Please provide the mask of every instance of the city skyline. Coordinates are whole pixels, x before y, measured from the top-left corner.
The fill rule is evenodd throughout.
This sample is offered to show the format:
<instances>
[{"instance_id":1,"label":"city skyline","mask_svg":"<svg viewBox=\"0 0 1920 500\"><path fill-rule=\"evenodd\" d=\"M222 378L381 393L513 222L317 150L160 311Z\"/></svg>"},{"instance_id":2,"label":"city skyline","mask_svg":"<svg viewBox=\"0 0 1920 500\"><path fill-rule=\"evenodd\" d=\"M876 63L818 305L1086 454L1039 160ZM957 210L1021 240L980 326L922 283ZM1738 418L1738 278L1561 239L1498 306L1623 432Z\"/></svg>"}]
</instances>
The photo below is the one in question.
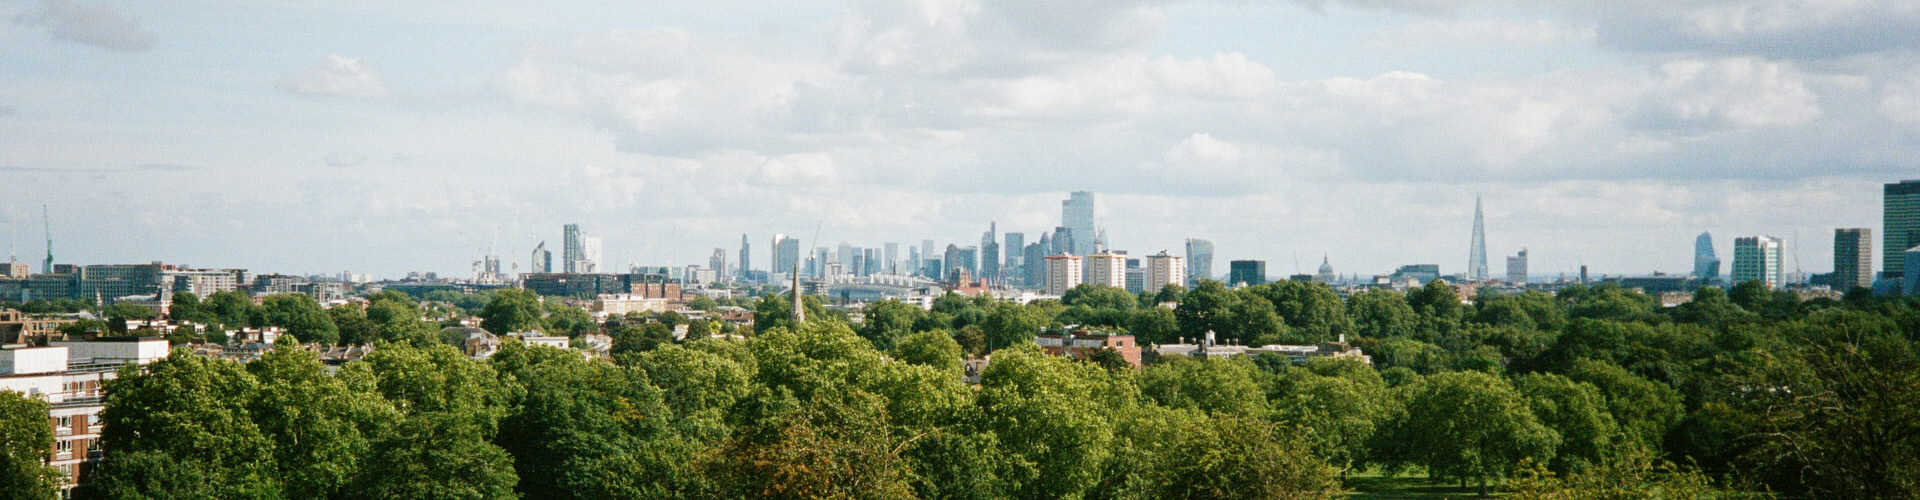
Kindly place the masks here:
<instances>
[{"instance_id":1,"label":"city skyline","mask_svg":"<svg viewBox=\"0 0 1920 500\"><path fill-rule=\"evenodd\" d=\"M1831 260L1831 229L1863 226L1888 237L1869 192L1920 169L1920 40L1904 35L1920 14L1895 2L1800 3L1757 12L1742 3L1539 5L1347 2L1079 4L1048 8L955 0L905 4L822 2L663 6L493 2L428 7L357 1L239 7L220 1L74 3L37 0L0 5L0 58L0 142L0 208L24 261L33 262L37 205L49 205L57 258L68 263L178 262L305 273L463 273L499 233L498 256L525 256L539 240L561 251L557 226L577 222L604 241L607 266L697 263L738 235L803 234L823 220L823 241L973 241L988 220L1030 236L1056 227L1063 192L1099 192L1099 228L1141 254L1202 237L1218 245L1217 260L1267 259L1283 274L1292 255L1331 255L1339 269L1377 274L1410 262L1460 263L1471 193L1487 193L1488 255L1530 249L1532 274L1686 272L1685 240L1701 231L1788 237L1788 258L1812 273Z\"/></svg>"}]
</instances>

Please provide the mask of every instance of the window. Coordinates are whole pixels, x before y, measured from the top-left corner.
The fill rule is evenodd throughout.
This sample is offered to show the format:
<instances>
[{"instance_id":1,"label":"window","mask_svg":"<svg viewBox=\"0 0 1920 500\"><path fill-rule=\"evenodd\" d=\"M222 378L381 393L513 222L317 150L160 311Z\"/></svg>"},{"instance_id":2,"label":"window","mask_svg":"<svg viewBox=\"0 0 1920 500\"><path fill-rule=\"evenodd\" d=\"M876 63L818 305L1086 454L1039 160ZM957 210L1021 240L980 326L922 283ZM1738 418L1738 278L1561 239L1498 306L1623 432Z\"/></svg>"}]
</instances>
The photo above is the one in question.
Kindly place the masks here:
<instances>
[{"instance_id":1,"label":"window","mask_svg":"<svg viewBox=\"0 0 1920 500\"><path fill-rule=\"evenodd\" d=\"M72 417L70 416L55 417L55 428L68 428L72 427Z\"/></svg>"},{"instance_id":2,"label":"window","mask_svg":"<svg viewBox=\"0 0 1920 500\"><path fill-rule=\"evenodd\" d=\"M72 451L73 441L69 440L57 441L56 449L58 453L69 453Z\"/></svg>"}]
</instances>

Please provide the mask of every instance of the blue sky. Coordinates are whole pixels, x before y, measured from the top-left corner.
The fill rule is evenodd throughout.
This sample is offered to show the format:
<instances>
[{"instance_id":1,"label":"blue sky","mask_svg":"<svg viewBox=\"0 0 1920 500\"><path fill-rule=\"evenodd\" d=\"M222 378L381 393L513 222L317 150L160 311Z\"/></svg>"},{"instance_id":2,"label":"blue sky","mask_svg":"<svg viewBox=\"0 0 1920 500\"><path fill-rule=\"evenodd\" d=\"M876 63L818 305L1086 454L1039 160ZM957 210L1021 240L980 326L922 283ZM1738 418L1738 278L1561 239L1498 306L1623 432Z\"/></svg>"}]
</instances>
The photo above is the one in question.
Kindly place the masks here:
<instances>
[{"instance_id":1,"label":"blue sky","mask_svg":"<svg viewBox=\"0 0 1920 500\"><path fill-rule=\"evenodd\" d=\"M1605 273L1686 272L1694 234L1712 230L1725 255L1734 235L1799 236L1800 268L1828 271L1833 227L1879 227L1879 184L1920 174L1920 6L1908 1L1757 2L1699 1L1312 0L1267 2L945 0L824 2L17 1L0 3L0 203L25 261L40 255L38 205L51 205L58 260L79 263L164 262L285 272L462 273L490 244L511 263L573 221L605 239L611 264L693 264L747 232L761 248L773 233L806 234L823 219L822 243L976 242L990 220L1004 231L1040 232L1058 224L1059 202L1071 190L1099 191L1102 219L1117 247L1139 253L1178 249L1186 236L1215 240L1219 260L1264 258L1277 275L1328 254L1339 272L1384 273L1403 263L1439 263L1446 273L1464 269L1474 195L1486 196L1490 257L1529 248L1537 275L1571 271L1584 262Z\"/></svg>"}]
</instances>

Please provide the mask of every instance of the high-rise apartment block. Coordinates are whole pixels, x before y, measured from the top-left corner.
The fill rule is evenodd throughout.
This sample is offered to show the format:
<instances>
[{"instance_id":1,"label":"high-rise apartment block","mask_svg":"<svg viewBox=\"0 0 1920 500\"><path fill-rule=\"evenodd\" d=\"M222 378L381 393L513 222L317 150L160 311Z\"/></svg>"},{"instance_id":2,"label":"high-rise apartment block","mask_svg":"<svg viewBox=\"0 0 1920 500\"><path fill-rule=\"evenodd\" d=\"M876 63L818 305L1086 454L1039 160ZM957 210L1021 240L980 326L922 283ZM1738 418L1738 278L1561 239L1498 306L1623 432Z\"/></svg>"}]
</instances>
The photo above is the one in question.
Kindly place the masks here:
<instances>
[{"instance_id":1,"label":"high-rise apartment block","mask_svg":"<svg viewBox=\"0 0 1920 500\"><path fill-rule=\"evenodd\" d=\"M1092 255L1085 256L1086 269L1085 276L1085 282L1125 289L1126 284L1125 263L1126 255L1109 252L1103 252Z\"/></svg>"},{"instance_id":2,"label":"high-rise apartment block","mask_svg":"<svg viewBox=\"0 0 1920 500\"><path fill-rule=\"evenodd\" d=\"M1872 248L1870 228L1842 228L1835 231L1834 250L1834 265L1832 279L1832 289L1845 292L1857 287L1872 287Z\"/></svg>"},{"instance_id":3,"label":"high-rise apartment block","mask_svg":"<svg viewBox=\"0 0 1920 500\"><path fill-rule=\"evenodd\" d=\"M1068 254L1066 255L1054 255L1045 257L1046 277L1044 291L1047 295L1059 296L1082 283L1082 275L1083 257Z\"/></svg>"},{"instance_id":4,"label":"high-rise apartment block","mask_svg":"<svg viewBox=\"0 0 1920 500\"><path fill-rule=\"evenodd\" d=\"M1171 255L1165 251L1147 257L1145 290L1157 291L1168 285L1180 285L1184 286L1187 281L1185 261L1180 257Z\"/></svg>"},{"instance_id":5,"label":"high-rise apartment block","mask_svg":"<svg viewBox=\"0 0 1920 500\"><path fill-rule=\"evenodd\" d=\"M1782 259L1784 246L1781 239L1769 236L1736 237L1734 247L1734 262L1732 272L1732 280L1735 285L1751 281L1758 281L1768 289L1778 289L1784 282Z\"/></svg>"},{"instance_id":6,"label":"high-rise apartment block","mask_svg":"<svg viewBox=\"0 0 1920 500\"><path fill-rule=\"evenodd\" d=\"M1884 186L1883 213L1883 254L1884 276L1897 279L1902 276L1905 268L1904 251L1920 245L1920 180L1905 180L1898 183L1889 183Z\"/></svg>"},{"instance_id":7,"label":"high-rise apartment block","mask_svg":"<svg viewBox=\"0 0 1920 500\"><path fill-rule=\"evenodd\" d=\"M1266 263L1261 260L1234 260L1229 263L1229 280L1228 285L1235 286L1242 284L1253 286L1261 285L1266 283Z\"/></svg>"}]
</instances>

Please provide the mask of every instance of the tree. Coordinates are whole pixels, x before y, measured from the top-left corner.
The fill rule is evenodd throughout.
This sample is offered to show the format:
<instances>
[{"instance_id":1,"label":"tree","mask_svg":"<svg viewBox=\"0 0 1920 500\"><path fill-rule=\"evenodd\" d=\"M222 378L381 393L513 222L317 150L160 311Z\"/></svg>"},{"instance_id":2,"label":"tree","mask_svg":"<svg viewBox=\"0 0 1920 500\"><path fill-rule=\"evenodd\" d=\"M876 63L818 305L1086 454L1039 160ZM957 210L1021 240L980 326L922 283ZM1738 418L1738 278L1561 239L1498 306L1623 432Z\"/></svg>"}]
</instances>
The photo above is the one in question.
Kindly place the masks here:
<instances>
[{"instance_id":1,"label":"tree","mask_svg":"<svg viewBox=\"0 0 1920 500\"><path fill-rule=\"evenodd\" d=\"M911 333L914 323L926 312L917 306L890 299L869 303L863 310L864 320L857 332L873 344L876 349L884 351L892 349L896 342Z\"/></svg>"},{"instance_id":2,"label":"tree","mask_svg":"<svg viewBox=\"0 0 1920 500\"><path fill-rule=\"evenodd\" d=\"M1432 280L1422 287L1409 291L1406 296L1407 303L1415 313L1417 318L1417 328L1414 333L1415 337L1428 342L1434 342L1438 339L1449 335L1459 327L1463 314L1460 299L1450 284L1440 280Z\"/></svg>"},{"instance_id":3,"label":"tree","mask_svg":"<svg viewBox=\"0 0 1920 500\"><path fill-rule=\"evenodd\" d=\"M1210 417L1193 412L1146 407L1127 426L1136 430L1118 443L1115 461L1096 496L1124 498L1218 498L1222 499L1335 498L1343 496L1332 470L1314 456L1298 430L1283 428L1261 418L1219 415Z\"/></svg>"},{"instance_id":4,"label":"tree","mask_svg":"<svg viewBox=\"0 0 1920 500\"><path fill-rule=\"evenodd\" d=\"M1202 280L1194 289L1186 293L1174 312L1182 337L1194 339L1205 339L1207 332L1215 332L1220 335L1229 335L1224 326L1234 314L1231 308L1234 302L1230 291L1219 283L1209 280Z\"/></svg>"},{"instance_id":5,"label":"tree","mask_svg":"<svg viewBox=\"0 0 1920 500\"><path fill-rule=\"evenodd\" d=\"M106 454L117 458L102 462L95 479L100 492L107 498L167 498L206 495L222 498L274 498L284 495L282 479L274 469L273 442L254 421L247 407L258 391L259 381L238 363L198 356L179 348L168 357L144 366L129 365L105 387L106 399L103 418L102 447Z\"/></svg>"},{"instance_id":6,"label":"tree","mask_svg":"<svg viewBox=\"0 0 1920 500\"><path fill-rule=\"evenodd\" d=\"M1138 304L1138 299L1124 289L1111 286L1092 283L1083 283L1068 290L1061 296L1061 303L1070 306L1085 306L1095 310L1114 310L1124 312L1131 312Z\"/></svg>"},{"instance_id":7,"label":"tree","mask_svg":"<svg viewBox=\"0 0 1920 500\"><path fill-rule=\"evenodd\" d=\"M1267 403L1260 379L1266 375L1244 359L1214 360L1197 360L1189 358L1177 358L1153 364L1141 371L1140 392L1162 406L1179 409L1192 409L1204 412L1248 416L1263 416L1267 410Z\"/></svg>"},{"instance_id":8,"label":"tree","mask_svg":"<svg viewBox=\"0 0 1920 500\"><path fill-rule=\"evenodd\" d=\"M544 330L546 326L539 296L530 291L522 289L502 289L494 291L479 313L482 328L497 335L504 335L511 332Z\"/></svg>"},{"instance_id":9,"label":"tree","mask_svg":"<svg viewBox=\"0 0 1920 500\"><path fill-rule=\"evenodd\" d=\"M153 310L135 303L127 302L117 302L107 307L105 311L105 315L112 319L123 320L143 320L152 319L157 316Z\"/></svg>"},{"instance_id":10,"label":"tree","mask_svg":"<svg viewBox=\"0 0 1920 500\"><path fill-rule=\"evenodd\" d=\"M1608 411L1605 397L1591 384L1574 381L1563 376L1545 373L1521 375L1514 380L1515 389L1526 397L1534 415L1545 425L1559 433L1561 441L1554 458L1549 463L1551 471L1562 474L1583 470L1610 458L1616 441L1621 438L1620 431Z\"/></svg>"},{"instance_id":11,"label":"tree","mask_svg":"<svg viewBox=\"0 0 1920 500\"><path fill-rule=\"evenodd\" d=\"M912 496L910 465L896 451L902 443L886 424L884 405L871 395L856 394L849 398L822 398L811 401L802 408L745 431L725 444L722 451L701 466L722 490L720 497L799 499L822 498L906 498Z\"/></svg>"},{"instance_id":12,"label":"tree","mask_svg":"<svg viewBox=\"0 0 1920 500\"><path fill-rule=\"evenodd\" d=\"M1048 355L1037 346L1024 345L997 351L982 376L978 399L983 415L983 427L996 435L1007 458L1007 469L1001 475L1014 498L1058 498L1079 496L1094 487L1101 478L1101 471L1112 454L1115 429L1110 416L1131 410L1140 396L1132 384L1118 382L1113 375L1095 366Z\"/></svg>"},{"instance_id":13,"label":"tree","mask_svg":"<svg viewBox=\"0 0 1920 500\"><path fill-rule=\"evenodd\" d=\"M1561 438L1535 418L1526 400L1505 381L1495 376L1477 372L1449 372L1429 376L1422 384L1404 389L1406 396L1404 411L1397 412L1374 438L1386 464L1422 464L1432 475L1459 478L1463 484L1469 479L1478 479L1484 494L1489 479L1503 477L1524 461L1543 462L1550 459Z\"/></svg>"},{"instance_id":14,"label":"tree","mask_svg":"<svg viewBox=\"0 0 1920 500\"><path fill-rule=\"evenodd\" d=\"M293 344L289 337L283 337L273 350L247 365L247 371L261 382L256 397L248 403L249 415L274 445L272 451L285 485L285 494L297 498L332 498L348 493L345 489L358 475L365 473L383 474L387 471L363 472L362 461L371 449L372 439L388 432L398 419L398 414L390 403L382 399L368 387L352 387L345 380L331 376L316 355Z\"/></svg>"},{"instance_id":15,"label":"tree","mask_svg":"<svg viewBox=\"0 0 1920 500\"><path fill-rule=\"evenodd\" d=\"M1164 307L1154 306L1140 309L1134 313L1129 328L1129 333L1135 336L1138 343L1145 345L1174 343L1181 334L1174 310Z\"/></svg>"},{"instance_id":16,"label":"tree","mask_svg":"<svg viewBox=\"0 0 1920 500\"><path fill-rule=\"evenodd\" d=\"M1418 323L1418 316L1403 294L1390 290L1372 290L1354 294L1349 300L1348 311L1352 317L1356 333L1363 338L1387 339L1414 336Z\"/></svg>"},{"instance_id":17,"label":"tree","mask_svg":"<svg viewBox=\"0 0 1920 500\"><path fill-rule=\"evenodd\" d=\"M573 306L557 301L553 301L546 304L545 309L547 315L544 322L552 335L577 336L593 332L598 325L593 319L590 313L579 307Z\"/></svg>"},{"instance_id":18,"label":"tree","mask_svg":"<svg viewBox=\"0 0 1920 500\"><path fill-rule=\"evenodd\" d=\"M1275 396L1272 403L1275 420L1306 432L1313 452L1343 472L1364 467L1371 457L1370 441L1378 428L1390 414L1390 405L1394 402L1381 379L1372 369L1358 363L1326 364L1326 370L1341 370L1356 366L1362 371L1353 371L1351 376L1320 375L1311 370L1290 370L1286 377L1290 379L1284 392Z\"/></svg>"},{"instance_id":19,"label":"tree","mask_svg":"<svg viewBox=\"0 0 1920 500\"><path fill-rule=\"evenodd\" d=\"M1182 302L1187 291L1183 285L1177 284L1166 284L1154 295L1154 303L1157 304L1177 303Z\"/></svg>"},{"instance_id":20,"label":"tree","mask_svg":"<svg viewBox=\"0 0 1920 500\"><path fill-rule=\"evenodd\" d=\"M230 328L241 328L257 326L256 321L260 319L259 307L254 304L251 297L244 293L236 291L221 291L209 295L203 302L204 307L214 320Z\"/></svg>"},{"instance_id":21,"label":"tree","mask_svg":"<svg viewBox=\"0 0 1920 500\"><path fill-rule=\"evenodd\" d=\"M401 419L394 430L374 441L364 467L379 474L362 474L351 488L368 498L504 498L513 496L513 488L518 480L512 467L512 457L491 441L496 435L500 419L508 412L508 402L523 390L517 383L503 379L488 365L471 361L449 346L435 344L423 349L394 344L375 351L343 374L369 379L370 387L400 411Z\"/></svg>"},{"instance_id":22,"label":"tree","mask_svg":"<svg viewBox=\"0 0 1920 500\"><path fill-rule=\"evenodd\" d=\"M762 297L754 306L754 332L759 335L775 327L793 328L798 325L793 325L790 318L792 296L785 294L770 294ZM806 318L810 321L818 320L828 317L827 312L817 296L803 295L802 300Z\"/></svg>"},{"instance_id":23,"label":"tree","mask_svg":"<svg viewBox=\"0 0 1920 500\"><path fill-rule=\"evenodd\" d=\"M962 369L962 352L960 344L944 332L930 331L910 335L899 342L894 348L894 357L908 363L932 367L942 372L958 376Z\"/></svg>"},{"instance_id":24,"label":"tree","mask_svg":"<svg viewBox=\"0 0 1920 500\"><path fill-rule=\"evenodd\" d=\"M323 345L333 345L339 341L338 330L331 317L312 297L302 294L283 294L267 297L261 308L265 325L287 328L287 333L304 343L319 343Z\"/></svg>"},{"instance_id":25,"label":"tree","mask_svg":"<svg viewBox=\"0 0 1920 500\"><path fill-rule=\"evenodd\" d=\"M177 292L172 296L169 314L171 320L186 322L205 322L209 320L207 312L199 296L191 292Z\"/></svg>"},{"instance_id":26,"label":"tree","mask_svg":"<svg viewBox=\"0 0 1920 500\"><path fill-rule=\"evenodd\" d=\"M355 304L343 304L327 309L328 314L337 328L341 345L360 345L372 342L376 337L376 326L369 318L366 310Z\"/></svg>"},{"instance_id":27,"label":"tree","mask_svg":"<svg viewBox=\"0 0 1920 500\"><path fill-rule=\"evenodd\" d=\"M1652 450L1658 450L1668 430L1678 422L1684 411L1679 394L1669 386L1637 376L1609 361L1576 360L1565 375L1571 380L1593 384L1606 399L1608 412L1623 431L1626 442L1637 444Z\"/></svg>"},{"instance_id":28,"label":"tree","mask_svg":"<svg viewBox=\"0 0 1920 500\"><path fill-rule=\"evenodd\" d=\"M1267 300L1289 328L1289 335L1282 341L1292 344L1315 344L1320 342L1331 341L1352 330L1353 323L1340 296L1325 284L1285 281L1250 287L1249 291Z\"/></svg>"},{"instance_id":29,"label":"tree","mask_svg":"<svg viewBox=\"0 0 1920 500\"><path fill-rule=\"evenodd\" d=\"M1046 324L1046 320L1034 308L1021 306L1009 303L997 303L992 306L980 328L985 336L987 351L992 351L1020 345L1030 344L1040 331Z\"/></svg>"},{"instance_id":30,"label":"tree","mask_svg":"<svg viewBox=\"0 0 1920 500\"><path fill-rule=\"evenodd\" d=\"M420 347L439 344L438 335L440 328L425 321L414 303L388 299L379 299L371 302L366 312L368 319L375 325L372 340L392 344L405 344Z\"/></svg>"},{"instance_id":31,"label":"tree","mask_svg":"<svg viewBox=\"0 0 1920 500\"><path fill-rule=\"evenodd\" d=\"M55 438L48 423L49 405L43 401L11 390L0 390L0 498L31 500L51 500L58 497L60 476L56 470L45 465L55 444Z\"/></svg>"}]
</instances>

